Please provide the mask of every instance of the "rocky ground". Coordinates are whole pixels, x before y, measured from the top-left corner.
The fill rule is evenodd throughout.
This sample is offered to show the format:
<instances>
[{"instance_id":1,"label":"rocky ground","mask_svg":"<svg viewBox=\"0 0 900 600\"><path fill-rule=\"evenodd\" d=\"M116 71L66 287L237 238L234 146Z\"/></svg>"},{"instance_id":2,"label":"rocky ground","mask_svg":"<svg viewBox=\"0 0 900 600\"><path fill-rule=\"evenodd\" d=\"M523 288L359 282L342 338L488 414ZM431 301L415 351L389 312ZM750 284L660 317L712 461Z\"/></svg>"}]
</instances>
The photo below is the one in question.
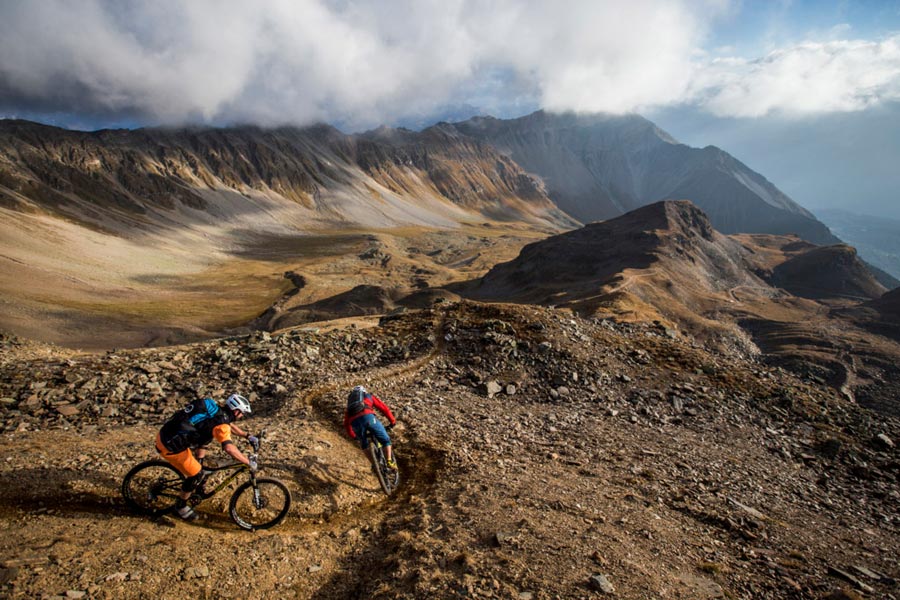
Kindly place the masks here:
<instances>
[{"instance_id":1,"label":"rocky ground","mask_svg":"<svg viewBox=\"0 0 900 600\"><path fill-rule=\"evenodd\" d=\"M900 420L860 408L822 384L749 360L712 353L664 327L586 320L554 309L459 302L340 328L310 327L158 349L81 353L5 337L0 342L0 529L0 597L215 598L567 598L897 598L900 554ZM227 493L199 506L203 519L190 525L167 517L154 521L128 513L119 496L120 479L134 463L154 457L153 438L161 422L188 398L208 395L220 399L234 389L250 396L255 410L247 428L269 432L262 456L263 471L288 483L295 503L285 523L265 532L242 532L227 518ZM393 431L404 480L395 497L382 496L361 452L343 435L340 420L346 390L360 382L391 404L401 424Z\"/></svg>"}]
</instances>

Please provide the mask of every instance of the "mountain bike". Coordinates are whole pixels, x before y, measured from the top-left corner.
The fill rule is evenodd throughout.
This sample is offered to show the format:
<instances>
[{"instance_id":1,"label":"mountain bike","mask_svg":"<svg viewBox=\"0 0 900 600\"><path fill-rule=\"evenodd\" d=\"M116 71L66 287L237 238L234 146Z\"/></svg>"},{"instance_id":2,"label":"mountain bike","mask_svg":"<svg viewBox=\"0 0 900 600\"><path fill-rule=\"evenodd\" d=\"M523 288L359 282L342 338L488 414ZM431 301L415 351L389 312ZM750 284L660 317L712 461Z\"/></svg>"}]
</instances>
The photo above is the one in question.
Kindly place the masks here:
<instances>
[{"instance_id":1,"label":"mountain bike","mask_svg":"<svg viewBox=\"0 0 900 600\"><path fill-rule=\"evenodd\" d=\"M385 453L381 442L377 440L371 429L366 431L366 435L368 442L368 451L372 459L373 469L378 479L380 485L385 494L389 496L398 487L400 480L399 469L392 469L388 467ZM396 450L394 447L393 452L393 458L396 464L397 460Z\"/></svg>"},{"instance_id":2,"label":"mountain bike","mask_svg":"<svg viewBox=\"0 0 900 600\"><path fill-rule=\"evenodd\" d=\"M187 503L195 506L220 492L242 474L248 474L248 480L237 487L229 501L229 515L238 526L246 530L267 529L280 523L288 513L291 503L291 495L286 485L277 479L257 477L257 471L242 463L235 462L213 467L204 467L210 474L206 481L193 492ZM180 498L184 476L165 460L149 460L141 463L132 468L123 479L121 491L128 506L140 514L157 517L174 511ZM254 453L247 455L252 465L258 464L259 443L253 445ZM228 474L220 481L212 482L215 473ZM263 438L264 432L257 437Z\"/></svg>"}]
</instances>

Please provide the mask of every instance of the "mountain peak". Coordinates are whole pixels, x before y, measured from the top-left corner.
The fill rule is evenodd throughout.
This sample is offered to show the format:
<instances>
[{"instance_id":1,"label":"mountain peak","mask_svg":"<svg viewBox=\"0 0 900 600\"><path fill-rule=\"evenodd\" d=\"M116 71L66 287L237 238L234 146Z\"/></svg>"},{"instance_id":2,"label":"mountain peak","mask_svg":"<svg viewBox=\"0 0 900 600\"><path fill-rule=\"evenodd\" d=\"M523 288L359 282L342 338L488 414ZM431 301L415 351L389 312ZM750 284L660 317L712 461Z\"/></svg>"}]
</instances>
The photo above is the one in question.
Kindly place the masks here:
<instances>
[{"instance_id":1,"label":"mountain peak","mask_svg":"<svg viewBox=\"0 0 900 600\"><path fill-rule=\"evenodd\" d=\"M712 241L715 231L706 214L690 201L686 200L664 200L634 210L615 220L619 227L636 233L654 230L661 230L673 233L678 233L690 238L695 236ZM602 227L602 224L594 223L588 227Z\"/></svg>"}]
</instances>

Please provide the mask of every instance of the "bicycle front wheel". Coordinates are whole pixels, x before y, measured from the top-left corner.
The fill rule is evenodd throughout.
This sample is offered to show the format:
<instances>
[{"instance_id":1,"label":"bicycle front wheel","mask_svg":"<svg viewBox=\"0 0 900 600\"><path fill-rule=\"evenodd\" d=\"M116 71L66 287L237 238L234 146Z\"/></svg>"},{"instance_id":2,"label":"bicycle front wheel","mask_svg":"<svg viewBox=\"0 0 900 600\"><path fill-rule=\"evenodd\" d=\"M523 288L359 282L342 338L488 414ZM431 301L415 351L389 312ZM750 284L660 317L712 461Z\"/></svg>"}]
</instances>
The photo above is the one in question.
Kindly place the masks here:
<instances>
[{"instance_id":1,"label":"bicycle front wheel","mask_svg":"<svg viewBox=\"0 0 900 600\"><path fill-rule=\"evenodd\" d=\"M168 512L174 509L180 497L184 476L166 461L153 460L138 464L127 473L123 480L121 491L126 504L132 509L141 514L155 516Z\"/></svg>"},{"instance_id":2,"label":"bicycle front wheel","mask_svg":"<svg viewBox=\"0 0 900 600\"><path fill-rule=\"evenodd\" d=\"M258 479L254 482L246 482L237 489L231 498L229 512L232 519L242 529L249 530L266 529L274 526L281 522L288 513L291 503L291 495L285 484L275 479Z\"/></svg>"}]
</instances>

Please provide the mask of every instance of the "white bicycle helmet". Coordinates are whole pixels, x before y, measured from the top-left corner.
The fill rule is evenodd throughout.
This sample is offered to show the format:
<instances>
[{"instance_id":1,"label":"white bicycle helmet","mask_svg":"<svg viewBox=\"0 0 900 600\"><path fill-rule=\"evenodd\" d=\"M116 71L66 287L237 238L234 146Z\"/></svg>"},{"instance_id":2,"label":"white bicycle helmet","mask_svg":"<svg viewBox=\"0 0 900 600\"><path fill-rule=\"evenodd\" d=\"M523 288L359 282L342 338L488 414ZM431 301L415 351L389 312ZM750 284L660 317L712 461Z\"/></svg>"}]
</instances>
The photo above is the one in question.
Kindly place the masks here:
<instances>
[{"instance_id":1,"label":"white bicycle helmet","mask_svg":"<svg viewBox=\"0 0 900 600\"><path fill-rule=\"evenodd\" d=\"M360 385L356 385L351 391L351 393L360 392L365 395L368 391L362 386Z\"/></svg>"},{"instance_id":2,"label":"white bicycle helmet","mask_svg":"<svg viewBox=\"0 0 900 600\"><path fill-rule=\"evenodd\" d=\"M246 415L252 412L249 402L246 398L238 394L233 394L228 397L226 404L231 409L237 409Z\"/></svg>"}]
</instances>

